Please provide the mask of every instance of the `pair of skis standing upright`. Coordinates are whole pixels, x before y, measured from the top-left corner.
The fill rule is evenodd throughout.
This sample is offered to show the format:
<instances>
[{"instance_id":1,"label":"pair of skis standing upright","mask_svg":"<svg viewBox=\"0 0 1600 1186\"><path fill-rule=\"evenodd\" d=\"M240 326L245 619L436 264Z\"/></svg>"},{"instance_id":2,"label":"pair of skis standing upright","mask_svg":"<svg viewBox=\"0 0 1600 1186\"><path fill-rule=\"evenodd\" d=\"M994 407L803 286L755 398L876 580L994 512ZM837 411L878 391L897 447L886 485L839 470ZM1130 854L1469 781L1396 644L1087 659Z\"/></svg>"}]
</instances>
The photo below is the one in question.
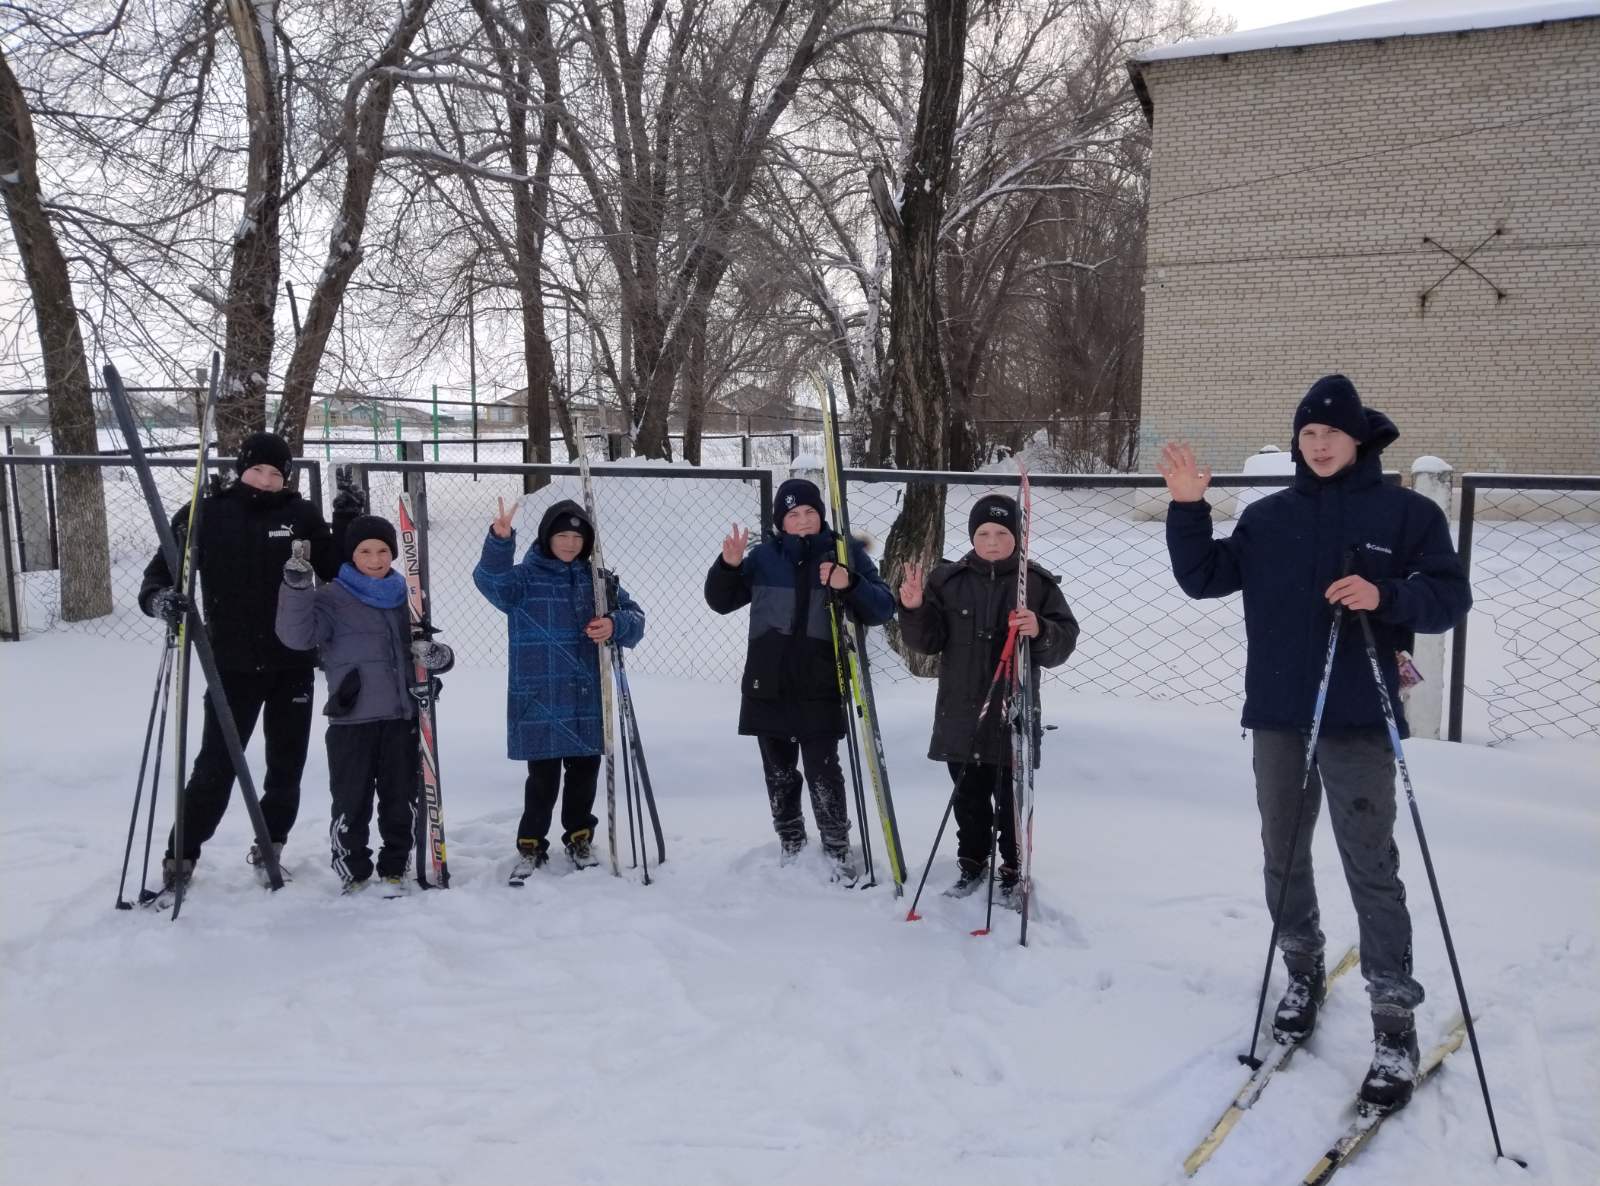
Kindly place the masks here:
<instances>
[{"instance_id":1,"label":"pair of skis standing upright","mask_svg":"<svg viewBox=\"0 0 1600 1186\"><path fill-rule=\"evenodd\" d=\"M836 596L830 596L829 607L841 693L850 692L846 708L845 735L860 827L866 885L877 884L865 823L866 811L862 766L872 782L896 897L902 896L907 875L887 772L881 729L871 684L865 627L847 617ZM1035 736L1029 641L1014 624L1008 631L1000 659L979 716L980 728L998 691L1003 693L1002 715L1013 725L1012 804L1020 851L1019 888L1021 912L1020 942L1026 946L1031 890L1031 854ZM850 527L835 390L829 381L823 393L825 476L834 521L838 563L847 564ZM1027 555L1031 497L1026 470L1019 466L1021 515L1016 608L1027 607ZM953 807L953 792L906 920L918 921L916 906ZM973 934L988 935L992 918L994 864L991 860L989 920Z\"/></svg>"}]
</instances>

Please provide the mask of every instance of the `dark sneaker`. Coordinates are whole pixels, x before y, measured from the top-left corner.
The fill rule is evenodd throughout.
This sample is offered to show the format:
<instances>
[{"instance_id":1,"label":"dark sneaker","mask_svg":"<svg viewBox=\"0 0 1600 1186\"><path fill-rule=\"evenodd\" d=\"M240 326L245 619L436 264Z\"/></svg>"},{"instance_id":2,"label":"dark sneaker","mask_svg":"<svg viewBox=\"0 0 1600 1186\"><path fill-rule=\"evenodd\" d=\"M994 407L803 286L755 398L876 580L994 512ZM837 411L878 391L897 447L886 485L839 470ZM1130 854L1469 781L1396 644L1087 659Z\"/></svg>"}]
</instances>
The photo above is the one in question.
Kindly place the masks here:
<instances>
[{"instance_id":1,"label":"dark sneaker","mask_svg":"<svg viewBox=\"0 0 1600 1186\"><path fill-rule=\"evenodd\" d=\"M1323 957L1319 952L1311 966L1288 970L1289 979L1287 988L1276 1009L1273 1020L1273 1036L1275 1041L1284 1045L1293 1045L1303 1041L1312 1034L1326 991L1325 965Z\"/></svg>"},{"instance_id":2,"label":"dark sneaker","mask_svg":"<svg viewBox=\"0 0 1600 1186\"><path fill-rule=\"evenodd\" d=\"M584 828L571 833L565 847L566 852L574 867L580 870L598 865L600 860L592 852L592 834L590 829Z\"/></svg>"},{"instance_id":3,"label":"dark sneaker","mask_svg":"<svg viewBox=\"0 0 1600 1186\"><path fill-rule=\"evenodd\" d=\"M1419 1060L1419 1047L1412 1014L1396 1015L1374 1015L1374 1056L1358 1096L1358 1109L1365 1115L1386 1113L1405 1107L1413 1093Z\"/></svg>"},{"instance_id":4,"label":"dark sneaker","mask_svg":"<svg viewBox=\"0 0 1600 1186\"><path fill-rule=\"evenodd\" d=\"M988 874L988 863L963 860L958 862L960 873L958 880L944 892L944 896L954 898L964 898L975 892L985 884Z\"/></svg>"}]
</instances>

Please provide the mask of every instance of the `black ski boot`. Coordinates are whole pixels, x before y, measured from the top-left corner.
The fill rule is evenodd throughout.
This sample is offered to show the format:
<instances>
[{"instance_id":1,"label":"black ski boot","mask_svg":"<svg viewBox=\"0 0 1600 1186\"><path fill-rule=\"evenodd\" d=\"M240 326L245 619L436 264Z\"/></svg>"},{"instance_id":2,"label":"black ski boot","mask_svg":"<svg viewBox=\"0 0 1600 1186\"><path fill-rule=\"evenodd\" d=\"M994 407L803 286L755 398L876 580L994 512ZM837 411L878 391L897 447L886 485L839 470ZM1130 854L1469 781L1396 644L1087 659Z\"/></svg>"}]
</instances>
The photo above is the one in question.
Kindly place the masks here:
<instances>
[{"instance_id":1,"label":"black ski boot","mask_svg":"<svg viewBox=\"0 0 1600 1186\"><path fill-rule=\"evenodd\" d=\"M988 874L988 863L984 861L972 861L965 859L958 860L959 876L957 881L943 893L945 897L962 898L969 896L985 884Z\"/></svg>"},{"instance_id":2,"label":"black ski boot","mask_svg":"<svg viewBox=\"0 0 1600 1186\"><path fill-rule=\"evenodd\" d=\"M1384 1114L1405 1107L1413 1094L1420 1055L1413 1014L1408 1012L1397 1014L1373 1014L1375 1052L1371 1065L1359 1092L1357 1106L1362 1115Z\"/></svg>"},{"instance_id":3,"label":"black ski boot","mask_svg":"<svg viewBox=\"0 0 1600 1186\"><path fill-rule=\"evenodd\" d=\"M581 870L598 865L600 860L592 852L592 831L586 827L572 832L565 846L566 852L575 869Z\"/></svg>"},{"instance_id":4,"label":"black ski boot","mask_svg":"<svg viewBox=\"0 0 1600 1186\"><path fill-rule=\"evenodd\" d=\"M1320 1008L1326 993L1326 978L1324 956L1320 952L1313 957L1297 956L1297 961L1311 960L1296 967L1288 967L1289 982L1274 1014L1272 1031L1275 1042L1284 1045L1294 1045L1307 1039L1315 1028Z\"/></svg>"}]
</instances>

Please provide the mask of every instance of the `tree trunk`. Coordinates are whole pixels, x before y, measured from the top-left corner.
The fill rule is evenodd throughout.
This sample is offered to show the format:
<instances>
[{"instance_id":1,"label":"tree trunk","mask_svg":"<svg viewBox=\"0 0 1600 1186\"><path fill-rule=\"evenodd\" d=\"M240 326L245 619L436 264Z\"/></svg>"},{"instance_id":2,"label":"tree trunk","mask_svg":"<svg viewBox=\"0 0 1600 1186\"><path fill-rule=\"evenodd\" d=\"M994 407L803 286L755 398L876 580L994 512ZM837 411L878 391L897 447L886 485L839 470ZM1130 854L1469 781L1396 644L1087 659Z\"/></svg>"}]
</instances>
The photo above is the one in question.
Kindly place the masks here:
<instances>
[{"instance_id":1,"label":"tree trunk","mask_svg":"<svg viewBox=\"0 0 1600 1186\"><path fill-rule=\"evenodd\" d=\"M275 339L275 307L280 265L280 213L284 144L283 114L275 44L276 4L266 0L227 0L227 14L239 47L244 76L248 119L248 168L241 219L234 233L225 320L224 371L217 412L218 454L235 454L244 436L265 426L265 403Z\"/></svg>"},{"instance_id":2,"label":"tree trunk","mask_svg":"<svg viewBox=\"0 0 1600 1186\"><path fill-rule=\"evenodd\" d=\"M892 270L888 405L894 410L896 459L902 468L946 469L948 462L949 387L940 336L942 317L938 278L940 233L962 87L967 26L967 0L926 0L923 74L916 128L897 208L879 176L871 188L890 244ZM943 485L912 484L886 542L883 572L892 587L906 561L928 562L943 555L945 492ZM908 664L921 675L926 665L908 655Z\"/></svg>"},{"instance_id":3,"label":"tree trunk","mask_svg":"<svg viewBox=\"0 0 1600 1186\"><path fill-rule=\"evenodd\" d=\"M691 341L684 376L686 412L683 451L683 457L697 467L702 464L702 447L705 412L708 400L707 381L707 347L705 330L703 329Z\"/></svg>"},{"instance_id":4,"label":"tree trunk","mask_svg":"<svg viewBox=\"0 0 1600 1186\"><path fill-rule=\"evenodd\" d=\"M37 145L24 95L0 47L0 187L32 298L45 371L53 452L64 454L96 454L99 450L87 362L65 260L43 206L37 171ZM57 476L61 613L64 620L75 621L107 615L112 609L108 542L101 471L98 467L64 466Z\"/></svg>"},{"instance_id":5,"label":"tree trunk","mask_svg":"<svg viewBox=\"0 0 1600 1186\"><path fill-rule=\"evenodd\" d=\"M309 408L326 346L350 279L362 260L362 242L370 201L379 171L384 137L397 81L382 70L399 65L423 24L432 0L411 0L392 37L372 65L364 98L356 109L357 82L353 81L346 99L344 132L346 176L340 208L333 226L327 260L309 304L306 318L285 373L281 419L284 433L295 453L301 452Z\"/></svg>"}]
</instances>

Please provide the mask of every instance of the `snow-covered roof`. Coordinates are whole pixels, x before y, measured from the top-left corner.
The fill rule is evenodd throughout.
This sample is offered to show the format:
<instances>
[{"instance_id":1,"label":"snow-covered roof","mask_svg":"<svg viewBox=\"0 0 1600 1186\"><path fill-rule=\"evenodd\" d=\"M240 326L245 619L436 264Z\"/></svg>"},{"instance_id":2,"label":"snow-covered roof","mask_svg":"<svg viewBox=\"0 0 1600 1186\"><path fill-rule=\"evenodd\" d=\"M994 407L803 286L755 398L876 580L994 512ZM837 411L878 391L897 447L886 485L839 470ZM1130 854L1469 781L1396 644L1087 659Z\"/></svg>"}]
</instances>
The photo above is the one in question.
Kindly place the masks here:
<instances>
[{"instance_id":1,"label":"snow-covered roof","mask_svg":"<svg viewBox=\"0 0 1600 1186\"><path fill-rule=\"evenodd\" d=\"M1490 29L1600 16L1600 0L1390 0L1292 22L1162 46L1132 56L1132 62L1136 63L1353 41Z\"/></svg>"}]
</instances>

